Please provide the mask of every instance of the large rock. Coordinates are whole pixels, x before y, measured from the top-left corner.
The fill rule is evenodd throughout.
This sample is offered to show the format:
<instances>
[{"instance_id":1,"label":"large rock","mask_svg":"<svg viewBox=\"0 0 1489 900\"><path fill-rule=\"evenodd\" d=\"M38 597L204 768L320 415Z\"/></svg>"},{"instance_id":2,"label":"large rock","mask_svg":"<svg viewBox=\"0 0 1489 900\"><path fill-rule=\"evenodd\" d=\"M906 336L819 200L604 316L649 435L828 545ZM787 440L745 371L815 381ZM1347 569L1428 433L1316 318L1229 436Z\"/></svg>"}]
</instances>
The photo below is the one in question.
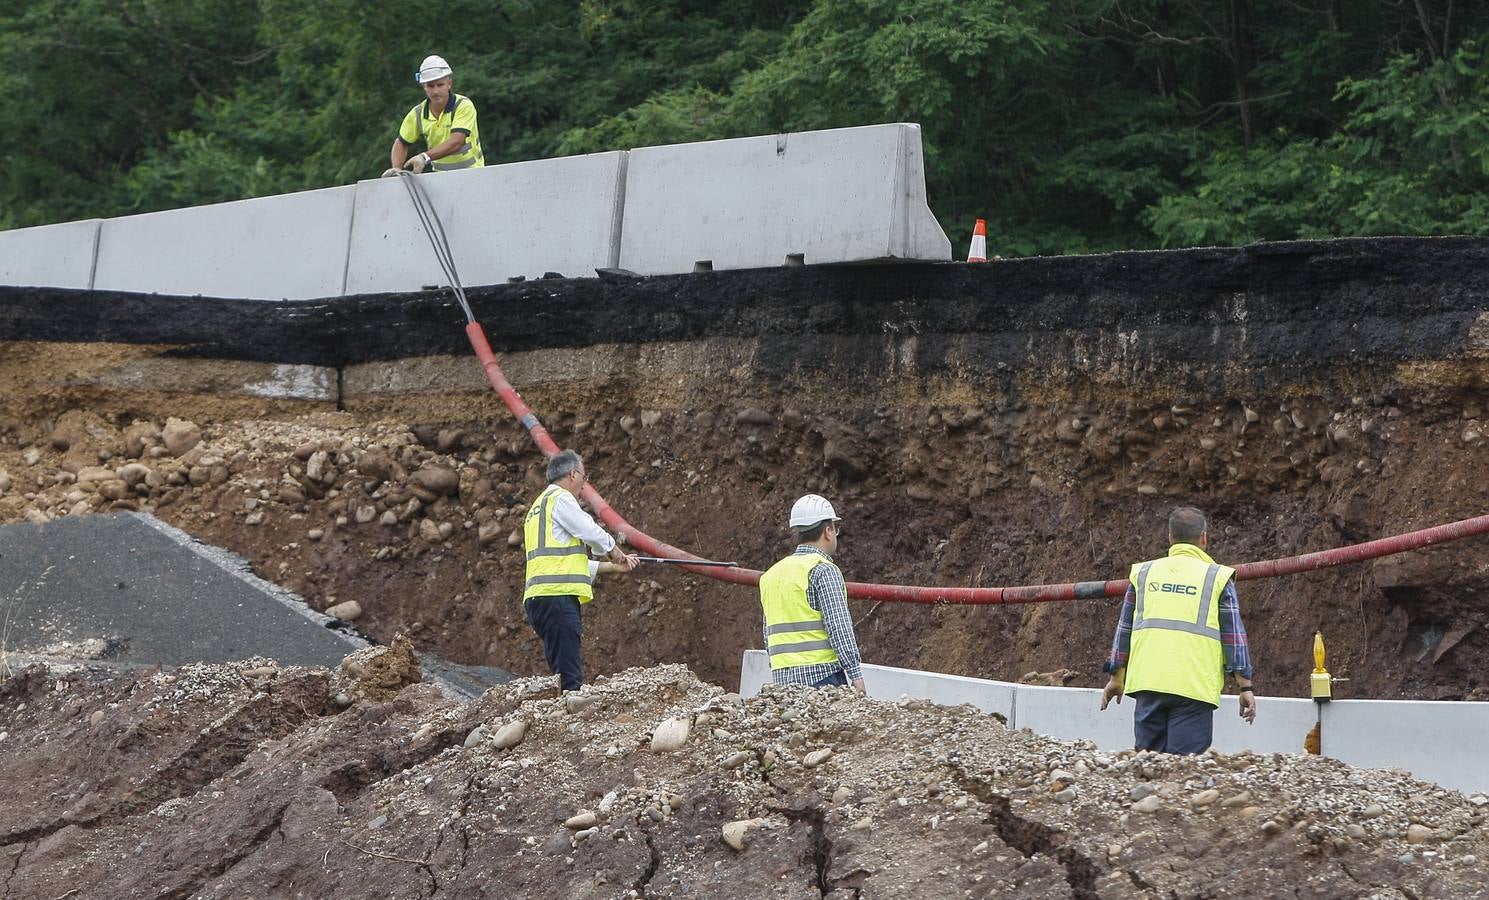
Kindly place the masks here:
<instances>
[{"instance_id":1,"label":"large rock","mask_svg":"<svg viewBox=\"0 0 1489 900\"><path fill-rule=\"evenodd\" d=\"M382 482L388 478L392 470L392 461L385 449L375 445L368 448L357 461L356 468L363 475L378 482Z\"/></svg>"},{"instance_id":2,"label":"large rock","mask_svg":"<svg viewBox=\"0 0 1489 900\"><path fill-rule=\"evenodd\" d=\"M459 489L459 477L457 472L449 467L436 465L430 465L422 468L412 474L411 481L428 491L439 496L447 496L454 495Z\"/></svg>"},{"instance_id":3,"label":"large rock","mask_svg":"<svg viewBox=\"0 0 1489 900\"><path fill-rule=\"evenodd\" d=\"M655 752L667 752L679 749L686 744L689 736L691 723L688 718L679 717L666 719L656 727L650 745L650 749Z\"/></svg>"},{"instance_id":4,"label":"large rock","mask_svg":"<svg viewBox=\"0 0 1489 900\"><path fill-rule=\"evenodd\" d=\"M87 411L74 409L65 412L58 420L49 436L54 449L65 451L73 447L84 447L115 452L119 449L119 435L117 429L95 414Z\"/></svg>"},{"instance_id":5,"label":"large rock","mask_svg":"<svg viewBox=\"0 0 1489 900\"><path fill-rule=\"evenodd\" d=\"M162 441L167 450L171 455L179 457L196 447L203 437L200 429L194 422L171 417L162 432Z\"/></svg>"},{"instance_id":6,"label":"large rock","mask_svg":"<svg viewBox=\"0 0 1489 900\"><path fill-rule=\"evenodd\" d=\"M142 457L150 447L156 446L161 443L161 431L153 422L136 422L124 430L123 437L124 456L134 459Z\"/></svg>"}]
</instances>

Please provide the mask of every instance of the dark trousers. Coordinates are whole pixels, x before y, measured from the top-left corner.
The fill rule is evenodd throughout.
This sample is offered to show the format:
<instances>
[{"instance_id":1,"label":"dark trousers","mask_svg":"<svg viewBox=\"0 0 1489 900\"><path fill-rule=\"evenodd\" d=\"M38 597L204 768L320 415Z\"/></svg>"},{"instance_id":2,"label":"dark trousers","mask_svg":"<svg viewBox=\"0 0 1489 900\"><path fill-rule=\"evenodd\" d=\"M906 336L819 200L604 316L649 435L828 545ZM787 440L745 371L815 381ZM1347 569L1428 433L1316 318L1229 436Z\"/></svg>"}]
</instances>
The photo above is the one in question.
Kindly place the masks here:
<instances>
[{"instance_id":1,"label":"dark trousers","mask_svg":"<svg viewBox=\"0 0 1489 900\"><path fill-rule=\"evenodd\" d=\"M1216 707L1204 702L1176 695L1152 691L1141 691L1131 695L1135 701L1135 747L1139 750L1151 750L1179 754L1199 754L1211 746L1213 734L1213 717Z\"/></svg>"},{"instance_id":2,"label":"dark trousers","mask_svg":"<svg viewBox=\"0 0 1489 900\"><path fill-rule=\"evenodd\" d=\"M845 672L840 669L832 675L817 682L812 685L813 688L822 688L836 686L847 686L848 682Z\"/></svg>"},{"instance_id":3,"label":"dark trousers","mask_svg":"<svg viewBox=\"0 0 1489 900\"><path fill-rule=\"evenodd\" d=\"M551 672L560 675L562 691L576 691L582 686L582 669L581 648L582 624L580 604L576 595L531 597L524 603L527 619L542 641L545 658Z\"/></svg>"}]
</instances>

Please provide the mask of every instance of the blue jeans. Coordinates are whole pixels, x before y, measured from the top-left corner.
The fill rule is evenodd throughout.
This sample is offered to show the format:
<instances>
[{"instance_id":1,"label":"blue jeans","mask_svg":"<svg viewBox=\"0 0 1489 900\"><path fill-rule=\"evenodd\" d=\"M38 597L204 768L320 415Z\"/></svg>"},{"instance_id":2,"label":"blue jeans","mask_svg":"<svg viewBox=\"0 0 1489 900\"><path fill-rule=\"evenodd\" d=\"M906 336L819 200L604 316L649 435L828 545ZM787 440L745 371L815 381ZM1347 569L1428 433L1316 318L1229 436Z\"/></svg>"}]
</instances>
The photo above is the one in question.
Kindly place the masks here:
<instances>
[{"instance_id":1,"label":"blue jeans","mask_svg":"<svg viewBox=\"0 0 1489 900\"><path fill-rule=\"evenodd\" d=\"M524 604L527 619L541 639L546 660L551 672L560 675L563 691L577 691L582 685L582 664L581 653L582 621L579 601L576 595L531 597Z\"/></svg>"},{"instance_id":2,"label":"blue jeans","mask_svg":"<svg viewBox=\"0 0 1489 900\"><path fill-rule=\"evenodd\" d=\"M822 688L834 686L847 686L848 682L845 672L839 669L836 673L811 685L814 688Z\"/></svg>"},{"instance_id":3,"label":"blue jeans","mask_svg":"<svg viewBox=\"0 0 1489 900\"><path fill-rule=\"evenodd\" d=\"M1196 754L1204 752L1211 745L1213 736L1213 717L1216 707L1204 702L1176 695L1153 691L1141 691L1131 695L1134 699L1135 747L1139 750L1151 750L1179 754Z\"/></svg>"}]
</instances>

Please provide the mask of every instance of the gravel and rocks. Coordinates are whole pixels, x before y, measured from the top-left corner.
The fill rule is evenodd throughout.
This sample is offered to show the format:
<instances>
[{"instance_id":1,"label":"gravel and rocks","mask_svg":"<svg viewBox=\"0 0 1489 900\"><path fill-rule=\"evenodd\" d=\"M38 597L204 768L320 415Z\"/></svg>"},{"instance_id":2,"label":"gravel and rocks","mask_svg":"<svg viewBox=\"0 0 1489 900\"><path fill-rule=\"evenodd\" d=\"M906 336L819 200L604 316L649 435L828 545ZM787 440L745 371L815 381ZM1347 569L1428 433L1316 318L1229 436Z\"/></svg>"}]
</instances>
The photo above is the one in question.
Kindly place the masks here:
<instances>
[{"instance_id":1,"label":"gravel and rocks","mask_svg":"<svg viewBox=\"0 0 1489 900\"><path fill-rule=\"evenodd\" d=\"M54 676L38 665L0 684L0 759L13 800L1 843L7 896L149 896L339 895L350 885L377 884L381 896L490 894L517 897L1261 897L1485 897L1486 803L1391 771L1368 771L1305 755L1210 752L1193 758L1117 751L1010 730L974 708L866 699L849 690L772 686L744 702L676 665L626 670L565 697L552 678L520 678L462 706L415 681L377 700L364 691L344 705L332 701L347 672L371 667L367 651L334 673L253 661L97 682ZM656 753L655 741L680 723L690 726L680 747ZM573 710L572 695L592 701Z\"/></svg>"}]
</instances>

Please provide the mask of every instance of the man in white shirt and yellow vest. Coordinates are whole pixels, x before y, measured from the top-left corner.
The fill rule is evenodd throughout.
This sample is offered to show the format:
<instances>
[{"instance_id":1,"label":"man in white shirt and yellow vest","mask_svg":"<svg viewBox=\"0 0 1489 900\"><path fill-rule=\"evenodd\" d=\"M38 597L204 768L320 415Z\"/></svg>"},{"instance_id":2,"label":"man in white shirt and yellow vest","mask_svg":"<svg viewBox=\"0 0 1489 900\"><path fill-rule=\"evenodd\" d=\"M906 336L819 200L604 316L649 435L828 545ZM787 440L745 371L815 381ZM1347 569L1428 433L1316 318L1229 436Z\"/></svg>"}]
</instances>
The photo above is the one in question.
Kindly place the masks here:
<instances>
[{"instance_id":1,"label":"man in white shirt and yellow vest","mask_svg":"<svg viewBox=\"0 0 1489 900\"><path fill-rule=\"evenodd\" d=\"M475 107L468 97L453 92L452 69L441 56L432 55L425 58L414 78L425 91L427 100L418 104L406 114L390 150L390 168L383 173L385 177L395 175L405 167L417 175L429 168L439 172L484 166L484 155L481 147ZM409 149L422 141L428 149L410 157Z\"/></svg>"},{"instance_id":2,"label":"man in white shirt and yellow vest","mask_svg":"<svg viewBox=\"0 0 1489 900\"><path fill-rule=\"evenodd\" d=\"M799 541L794 553L777 562L760 577L759 588L764 620L764 637L774 683L792 683L820 687L852 685L861 694L864 690L860 657L846 601L846 587L841 571L831 558L838 548L841 521L829 501L819 495L808 494L795 501L788 520Z\"/></svg>"},{"instance_id":3,"label":"man in white shirt and yellow vest","mask_svg":"<svg viewBox=\"0 0 1489 900\"><path fill-rule=\"evenodd\" d=\"M1249 649L1234 584L1234 569L1216 564L1208 555L1208 525L1202 512L1190 506L1173 510L1168 521L1169 552L1166 557L1134 564L1107 667L1111 677L1103 692L1102 711L1114 698L1119 704L1125 692L1135 697L1135 748L1183 754L1203 753L1213 741L1213 713L1219 706L1227 675L1236 678L1240 715L1248 724L1254 722L1256 709Z\"/></svg>"},{"instance_id":4,"label":"man in white shirt and yellow vest","mask_svg":"<svg viewBox=\"0 0 1489 900\"><path fill-rule=\"evenodd\" d=\"M589 558L590 549L607 556L617 571L632 571L637 559L623 552L615 540L598 525L577 503L588 476L582 458L573 450L564 450L550 459L547 466L548 485L531 506L524 520L524 546L526 553L526 576L523 599L526 617L542 641L545 658L552 673L559 674L563 691L578 690L582 685L581 639L582 635L581 607L593 599L593 581L597 566Z\"/></svg>"}]
</instances>

